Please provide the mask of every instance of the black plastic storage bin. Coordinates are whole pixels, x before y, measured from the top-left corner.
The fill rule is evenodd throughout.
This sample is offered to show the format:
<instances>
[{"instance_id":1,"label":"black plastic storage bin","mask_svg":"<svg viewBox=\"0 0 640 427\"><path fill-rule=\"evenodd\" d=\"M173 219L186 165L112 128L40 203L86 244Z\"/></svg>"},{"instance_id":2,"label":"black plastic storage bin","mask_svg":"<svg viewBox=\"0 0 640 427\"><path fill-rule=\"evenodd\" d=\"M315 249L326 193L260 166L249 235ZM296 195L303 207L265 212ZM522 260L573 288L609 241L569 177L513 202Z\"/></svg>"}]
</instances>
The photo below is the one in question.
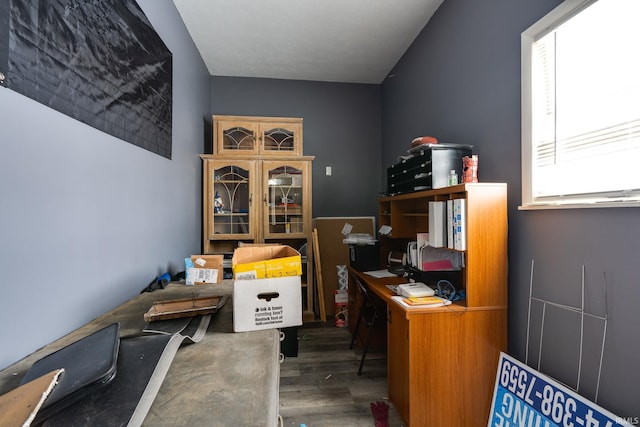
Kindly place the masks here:
<instances>
[{"instance_id":1,"label":"black plastic storage bin","mask_svg":"<svg viewBox=\"0 0 640 427\"><path fill-rule=\"evenodd\" d=\"M350 266L359 271L367 271L378 270L380 267L380 249L379 244L355 244L349 245L350 261Z\"/></svg>"},{"instance_id":2,"label":"black plastic storage bin","mask_svg":"<svg viewBox=\"0 0 640 427\"><path fill-rule=\"evenodd\" d=\"M463 157L472 155L472 146L456 144L429 144L422 147L417 147L411 150L414 157L403 160L387 169L387 192L391 195L447 187L449 183L450 170L454 170L461 180L463 169L462 161Z\"/></svg>"},{"instance_id":3,"label":"black plastic storage bin","mask_svg":"<svg viewBox=\"0 0 640 427\"><path fill-rule=\"evenodd\" d=\"M285 328L281 328L280 331L284 336L280 344L281 353L286 357L297 357L298 353L298 327L289 327Z\"/></svg>"}]
</instances>

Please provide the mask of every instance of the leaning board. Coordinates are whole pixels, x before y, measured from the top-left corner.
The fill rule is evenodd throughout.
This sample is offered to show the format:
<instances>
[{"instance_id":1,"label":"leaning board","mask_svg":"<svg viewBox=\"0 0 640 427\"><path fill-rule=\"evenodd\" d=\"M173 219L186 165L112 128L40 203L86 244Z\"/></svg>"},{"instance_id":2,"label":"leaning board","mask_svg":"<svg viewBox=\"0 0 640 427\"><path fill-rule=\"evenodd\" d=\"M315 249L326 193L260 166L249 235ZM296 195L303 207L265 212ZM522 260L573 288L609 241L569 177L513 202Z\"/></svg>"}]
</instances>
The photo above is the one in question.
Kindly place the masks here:
<instances>
[{"instance_id":1,"label":"leaning board","mask_svg":"<svg viewBox=\"0 0 640 427\"><path fill-rule=\"evenodd\" d=\"M346 222L353 226L352 233L366 233L376 236L375 223L375 217L371 216L364 216L362 217L318 217L313 220L314 226L318 231L318 240L320 251L320 257L322 264L321 268L326 312L329 317L335 314L334 294L338 287L337 265L349 265L349 255L348 246L342 242L344 238L341 232Z\"/></svg>"}]
</instances>

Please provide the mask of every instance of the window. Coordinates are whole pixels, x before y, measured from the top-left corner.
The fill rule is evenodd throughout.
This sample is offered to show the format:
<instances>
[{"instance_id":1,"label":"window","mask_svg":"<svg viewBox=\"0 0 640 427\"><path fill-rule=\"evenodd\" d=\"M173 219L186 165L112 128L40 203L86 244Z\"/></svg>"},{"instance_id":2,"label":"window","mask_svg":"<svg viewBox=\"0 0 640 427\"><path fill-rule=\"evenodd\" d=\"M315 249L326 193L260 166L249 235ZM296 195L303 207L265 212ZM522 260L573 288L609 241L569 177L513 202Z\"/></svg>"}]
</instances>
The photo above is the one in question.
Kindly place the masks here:
<instances>
[{"instance_id":1,"label":"window","mask_svg":"<svg viewBox=\"0 0 640 427\"><path fill-rule=\"evenodd\" d=\"M567 0L522 34L522 203L521 208L632 206L640 206L640 86L640 24L640 0Z\"/></svg>"}]
</instances>

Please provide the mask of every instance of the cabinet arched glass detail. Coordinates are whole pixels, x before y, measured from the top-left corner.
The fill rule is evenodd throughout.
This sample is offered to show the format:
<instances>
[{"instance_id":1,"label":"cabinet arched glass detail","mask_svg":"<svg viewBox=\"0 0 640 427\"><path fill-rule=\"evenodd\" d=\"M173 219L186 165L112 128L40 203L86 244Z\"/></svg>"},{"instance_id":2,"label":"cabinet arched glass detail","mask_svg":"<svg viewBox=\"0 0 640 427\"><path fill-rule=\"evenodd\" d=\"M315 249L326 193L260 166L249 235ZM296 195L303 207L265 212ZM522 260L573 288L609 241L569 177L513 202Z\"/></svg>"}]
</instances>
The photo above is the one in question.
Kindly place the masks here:
<instances>
[{"instance_id":1,"label":"cabinet arched glass detail","mask_svg":"<svg viewBox=\"0 0 640 427\"><path fill-rule=\"evenodd\" d=\"M265 130L263 134L263 151L268 152L274 151L283 152L293 152L294 148L295 135L294 131L279 127Z\"/></svg>"},{"instance_id":2,"label":"cabinet arched glass detail","mask_svg":"<svg viewBox=\"0 0 640 427\"><path fill-rule=\"evenodd\" d=\"M222 130L223 151L232 151L236 150L241 151L253 151L255 146L255 131L240 126L237 126Z\"/></svg>"},{"instance_id":3,"label":"cabinet arched glass detail","mask_svg":"<svg viewBox=\"0 0 640 427\"><path fill-rule=\"evenodd\" d=\"M231 237L243 236L246 238L253 234L251 217L253 165L236 162L232 164L220 164L216 163L210 172L212 185L208 209L211 223L210 232L214 233L208 237L214 238L224 236Z\"/></svg>"},{"instance_id":4,"label":"cabinet arched glass detail","mask_svg":"<svg viewBox=\"0 0 640 427\"><path fill-rule=\"evenodd\" d=\"M268 166L265 170L268 190L264 196L265 212L267 216L265 229L269 231L266 233L270 235L279 234L294 234L303 232L303 201L304 195L303 180L304 170L285 164L286 165Z\"/></svg>"}]
</instances>

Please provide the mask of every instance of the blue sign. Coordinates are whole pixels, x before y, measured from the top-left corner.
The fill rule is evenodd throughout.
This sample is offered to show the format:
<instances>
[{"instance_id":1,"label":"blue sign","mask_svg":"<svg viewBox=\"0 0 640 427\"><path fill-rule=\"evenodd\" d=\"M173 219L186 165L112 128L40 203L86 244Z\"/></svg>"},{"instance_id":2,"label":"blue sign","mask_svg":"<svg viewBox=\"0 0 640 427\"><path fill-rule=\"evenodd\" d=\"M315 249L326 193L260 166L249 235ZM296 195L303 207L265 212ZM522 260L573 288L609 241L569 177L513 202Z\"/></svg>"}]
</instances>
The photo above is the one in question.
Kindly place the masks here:
<instances>
[{"instance_id":1,"label":"blue sign","mask_svg":"<svg viewBox=\"0 0 640 427\"><path fill-rule=\"evenodd\" d=\"M502 352L499 361L488 427L550 427L554 426L571 427L602 427L631 426L631 422L637 423L637 418L630 420L614 415L554 380L544 375Z\"/></svg>"}]
</instances>

